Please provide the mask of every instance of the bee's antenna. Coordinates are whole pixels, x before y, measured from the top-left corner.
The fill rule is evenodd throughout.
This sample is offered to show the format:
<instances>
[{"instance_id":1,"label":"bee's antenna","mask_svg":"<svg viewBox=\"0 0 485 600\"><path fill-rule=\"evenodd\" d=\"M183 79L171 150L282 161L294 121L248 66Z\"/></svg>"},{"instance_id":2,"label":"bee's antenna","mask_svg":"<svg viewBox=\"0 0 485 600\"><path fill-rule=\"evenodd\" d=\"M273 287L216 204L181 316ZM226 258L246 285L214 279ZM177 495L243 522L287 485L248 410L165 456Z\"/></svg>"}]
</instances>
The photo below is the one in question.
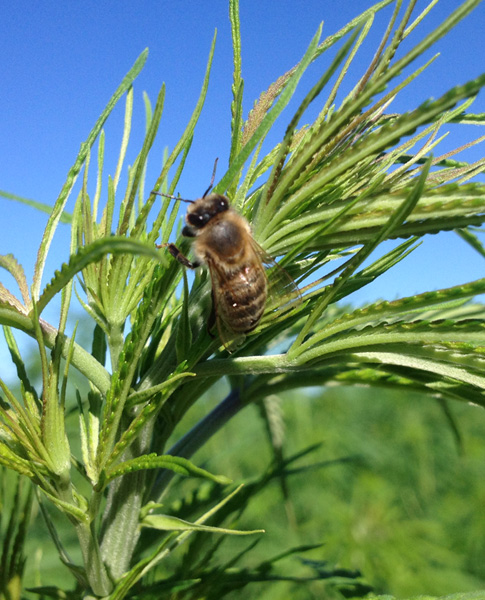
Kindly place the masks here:
<instances>
[{"instance_id":1,"label":"bee's antenna","mask_svg":"<svg viewBox=\"0 0 485 600\"><path fill-rule=\"evenodd\" d=\"M192 200L189 200L159 192L152 190L152 193L158 195L171 199L188 203L196 203ZM216 158L214 164L213 171L209 187L207 189L201 198L204 198L209 192L212 189L215 177L218 158Z\"/></svg>"},{"instance_id":2,"label":"bee's antenna","mask_svg":"<svg viewBox=\"0 0 485 600\"><path fill-rule=\"evenodd\" d=\"M215 177L218 158L216 158L215 161L213 169L213 171L209 187L207 189L203 195L202 198L204 198L209 192L212 189Z\"/></svg>"},{"instance_id":3,"label":"bee's antenna","mask_svg":"<svg viewBox=\"0 0 485 600\"><path fill-rule=\"evenodd\" d=\"M196 201L185 199L171 195L155 191L153 189L151 193L165 197L171 199L188 203L193 203Z\"/></svg>"}]
</instances>

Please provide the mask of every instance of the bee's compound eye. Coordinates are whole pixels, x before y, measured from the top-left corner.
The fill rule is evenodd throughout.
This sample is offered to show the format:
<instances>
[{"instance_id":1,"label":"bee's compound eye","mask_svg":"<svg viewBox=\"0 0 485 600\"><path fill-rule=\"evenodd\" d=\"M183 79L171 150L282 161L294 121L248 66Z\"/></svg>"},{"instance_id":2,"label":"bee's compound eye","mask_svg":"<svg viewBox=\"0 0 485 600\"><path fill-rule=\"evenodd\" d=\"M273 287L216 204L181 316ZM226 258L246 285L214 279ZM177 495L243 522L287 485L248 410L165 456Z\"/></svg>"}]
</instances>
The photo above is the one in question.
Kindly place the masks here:
<instances>
[{"instance_id":1,"label":"bee's compound eye","mask_svg":"<svg viewBox=\"0 0 485 600\"><path fill-rule=\"evenodd\" d=\"M227 210L228 207L228 203L226 198L221 197L220 201L219 202L219 212L221 212Z\"/></svg>"},{"instance_id":2,"label":"bee's compound eye","mask_svg":"<svg viewBox=\"0 0 485 600\"><path fill-rule=\"evenodd\" d=\"M210 215L206 212L202 213L192 213L188 215L187 219L190 225L194 227L199 228L203 227L210 219Z\"/></svg>"}]
</instances>

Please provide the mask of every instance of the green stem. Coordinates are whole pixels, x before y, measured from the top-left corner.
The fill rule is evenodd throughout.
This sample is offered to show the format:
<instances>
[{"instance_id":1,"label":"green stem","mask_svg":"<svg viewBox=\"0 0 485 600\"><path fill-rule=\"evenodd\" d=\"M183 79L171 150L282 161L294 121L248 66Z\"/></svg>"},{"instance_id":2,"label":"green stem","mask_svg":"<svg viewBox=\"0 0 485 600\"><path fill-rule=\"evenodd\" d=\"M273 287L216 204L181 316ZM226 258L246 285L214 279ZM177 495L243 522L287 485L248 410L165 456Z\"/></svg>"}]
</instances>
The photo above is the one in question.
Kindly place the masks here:
<instances>
[{"instance_id":1,"label":"green stem","mask_svg":"<svg viewBox=\"0 0 485 600\"><path fill-rule=\"evenodd\" d=\"M76 343L74 343L70 364L77 368L104 396L107 392L110 385L110 375L102 365L88 352ZM24 332L36 340L35 328L30 317L9 309L0 308L0 323L15 328ZM47 347L53 348L58 334L58 330L44 320L40 319L40 326L42 333L43 339ZM71 341L69 337L64 336L59 343L62 355L65 359L70 351Z\"/></svg>"},{"instance_id":2,"label":"green stem","mask_svg":"<svg viewBox=\"0 0 485 600\"><path fill-rule=\"evenodd\" d=\"M76 529L87 577L93 593L100 597L108 595L114 587L109 577L105 566L102 560L99 545L93 531L93 524L80 523L76 525Z\"/></svg>"},{"instance_id":3,"label":"green stem","mask_svg":"<svg viewBox=\"0 0 485 600\"><path fill-rule=\"evenodd\" d=\"M139 516L144 500L147 484L146 472L130 473L116 480L110 485L107 503L103 518L103 529L101 550L104 561L112 577L117 580L129 570L131 561L139 536ZM137 443L132 444L126 451L122 457L122 461L150 452L151 442L153 434L154 421L153 419L144 426Z\"/></svg>"},{"instance_id":4,"label":"green stem","mask_svg":"<svg viewBox=\"0 0 485 600\"><path fill-rule=\"evenodd\" d=\"M143 500L145 488L144 484L146 479L144 471L125 475L117 480L110 486L104 518L105 527L101 550L104 561L115 581L119 580L129 569L132 556L139 537L139 515Z\"/></svg>"},{"instance_id":5,"label":"green stem","mask_svg":"<svg viewBox=\"0 0 485 600\"><path fill-rule=\"evenodd\" d=\"M197 424L174 445L166 454L180 457L189 458L200 448L219 430L247 404L241 400L240 390L237 388L232 390L226 398L202 420ZM161 495L174 475L174 471L163 470L157 478L151 496L154 500L159 499Z\"/></svg>"},{"instance_id":6,"label":"green stem","mask_svg":"<svg viewBox=\"0 0 485 600\"><path fill-rule=\"evenodd\" d=\"M217 377L235 375L243 375L267 373L284 373L302 367L299 363L289 360L286 354L276 354L278 355L241 357L222 359L214 359L207 361L192 368L192 372L196 373L197 377Z\"/></svg>"},{"instance_id":7,"label":"green stem","mask_svg":"<svg viewBox=\"0 0 485 600\"><path fill-rule=\"evenodd\" d=\"M109 351L110 349L111 365L112 371L114 372L118 370L118 366L120 354L123 348L124 340L123 331L124 327L124 323L120 324L116 323L111 323L109 333L108 339Z\"/></svg>"}]
</instances>

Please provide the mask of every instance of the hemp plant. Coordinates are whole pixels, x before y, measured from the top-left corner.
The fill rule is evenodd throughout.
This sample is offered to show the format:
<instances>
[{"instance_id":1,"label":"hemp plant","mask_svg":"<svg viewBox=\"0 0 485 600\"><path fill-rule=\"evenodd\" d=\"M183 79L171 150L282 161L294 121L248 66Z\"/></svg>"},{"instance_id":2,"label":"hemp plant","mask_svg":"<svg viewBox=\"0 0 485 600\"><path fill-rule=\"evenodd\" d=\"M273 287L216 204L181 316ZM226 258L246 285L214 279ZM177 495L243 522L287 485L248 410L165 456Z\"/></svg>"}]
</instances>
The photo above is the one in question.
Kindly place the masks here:
<instances>
[{"instance_id":1,"label":"hemp plant","mask_svg":"<svg viewBox=\"0 0 485 600\"><path fill-rule=\"evenodd\" d=\"M133 166L125 167L133 107L133 82L147 60L145 51L123 80L87 138L50 213L38 253L31 287L13 255L1 256L0 264L16 279L22 298L0 286L0 320L21 387L18 395L0 380L0 464L30 481L62 563L76 579L74 590L36 587L36 593L59 598L218 598L253 581L284 579L276 556L251 570L238 569L238 561L250 550L246 546L222 563L214 564L213 554L227 536L263 535L234 525L255 494L273 478L284 477L291 461L275 462L275 468L244 488L197 465L193 454L247 404L259 402L277 457L276 420L264 398L305 386L360 385L412 390L446 401L459 400L485 406L485 324L483 306L471 300L485 291L485 279L354 309L339 302L393 268L416 248L423 236L453 229L483 255L485 251L472 229L485 221L485 185L471 180L485 168L485 160L471 164L452 158L457 151L439 155L441 132L448 123L480 124L485 118L468 111L485 81L485 74L399 115L388 111L394 98L434 61L420 62L422 55L479 4L479 0L466 0L435 30L397 59L397 49L421 24L436 1L414 16L415 1L383 0L322 42L320 27L300 61L262 94L244 120L238 0L229 0L234 52L229 165L219 164L214 192L227 195L233 207L249 220L255 240L299 286L301 297L283 310L269 298L263 319L232 354L206 327L211 309L211 282L207 270L198 268L190 285L184 269L165 249L156 249L176 237L179 203L156 193L183 195L184 167L208 90L215 36L199 99L180 141L166 156L158 180L145 182L146 165L162 116L165 92L163 85L153 108L146 97L146 135ZM379 10L392 3L395 10L370 65L347 95L337 102L337 93ZM291 100L306 69L337 45L338 50L294 113L280 142L263 157L261 149L276 120ZM111 177L105 178L103 124L118 101L125 97L125 122L118 162ZM63 216L71 226L70 256L43 290L41 281L51 240ZM65 331L74 291L93 325L92 346L84 347ZM16 342L15 329L36 340L42 375L40 390L32 382ZM211 413L189 429L186 412L207 393L219 394L221 378L229 380L230 392ZM10 557L0 588L4 598L21 597L8 595L9 582L20 579L24 563L12 534L7 537L3 552ZM82 563L71 558L51 514L55 509L65 516L77 537ZM174 478L181 475L203 480L191 497L171 498ZM78 411L80 452L75 456L66 428L66 407ZM88 384L73 403L67 383L76 369ZM52 325L43 319L44 309L60 294L59 322ZM80 173L82 182L70 216L63 211ZM308 126L301 123L310 104L319 106L319 114ZM384 255L373 252L389 239L402 241ZM180 236L176 245L190 255L190 243ZM19 518L19 540L25 539L25 518ZM88 179L97 181L93 197L88 194ZM120 189L121 173L127 173L126 189ZM399 76L412 64L417 67L404 78Z\"/></svg>"}]
</instances>

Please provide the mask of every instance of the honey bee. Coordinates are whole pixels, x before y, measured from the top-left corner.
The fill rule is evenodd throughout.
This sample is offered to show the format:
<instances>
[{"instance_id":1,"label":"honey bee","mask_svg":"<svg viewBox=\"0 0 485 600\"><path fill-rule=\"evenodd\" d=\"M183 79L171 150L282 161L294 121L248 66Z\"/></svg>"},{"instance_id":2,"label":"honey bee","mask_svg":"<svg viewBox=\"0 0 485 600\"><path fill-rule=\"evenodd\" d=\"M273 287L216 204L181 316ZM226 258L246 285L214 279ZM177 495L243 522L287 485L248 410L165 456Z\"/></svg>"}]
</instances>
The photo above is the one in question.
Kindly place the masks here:
<instances>
[{"instance_id":1,"label":"honey bee","mask_svg":"<svg viewBox=\"0 0 485 600\"><path fill-rule=\"evenodd\" d=\"M213 181L202 197L193 201L170 196L170 198L189 203L185 219L186 224L182 230L182 236L194 238L192 245L196 260L192 261L182 254L174 243L163 244L174 258L187 268L194 269L203 264L208 267L212 284L213 316L209 325L209 331L216 321L221 341L227 350L232 351L244 340L246 335L257 327L263 315L269 294L278 288L278 293L295 298L299 297L299 290L289 275L270 258L254 239L248 221L233 208L226 196L215 193L209 194Z\"/></svg>"}]
</instances>

